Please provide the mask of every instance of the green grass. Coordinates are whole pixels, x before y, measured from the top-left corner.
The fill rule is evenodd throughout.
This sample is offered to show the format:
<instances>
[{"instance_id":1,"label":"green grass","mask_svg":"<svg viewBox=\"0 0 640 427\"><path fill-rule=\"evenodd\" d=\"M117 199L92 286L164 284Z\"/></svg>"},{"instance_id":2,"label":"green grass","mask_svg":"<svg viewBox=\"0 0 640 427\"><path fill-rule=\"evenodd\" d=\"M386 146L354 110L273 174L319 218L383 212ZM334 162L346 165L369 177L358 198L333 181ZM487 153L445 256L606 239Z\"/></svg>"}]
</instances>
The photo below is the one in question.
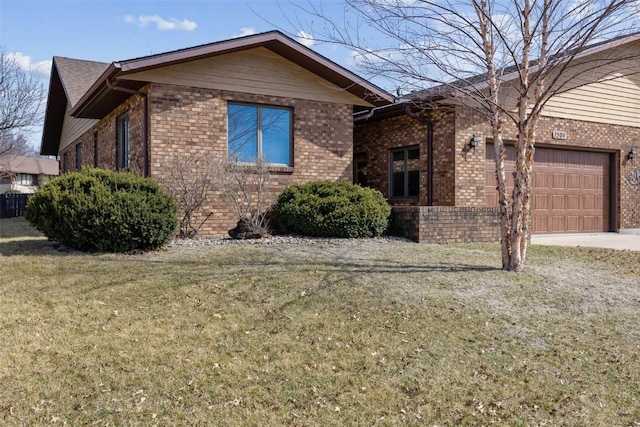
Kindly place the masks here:
<instances>
[{"instance_id":1,"label":"green grass","mask_svg":"<svg viewBox=\"0 0 640 427\"><path fill-rule=\"evenodd\" d=\"M0 311L2 315L0 369L0 425L291 425L298 426L369 425L464 426L496 425L515 426L640 426L640 253L579 248L532 247L524 274L501 272L498 245L422 245L400 242L381 244L374 241L177 248L139 255L86 254L60 251L19 219L0 220Z\"/></svg>"}]
</instances>

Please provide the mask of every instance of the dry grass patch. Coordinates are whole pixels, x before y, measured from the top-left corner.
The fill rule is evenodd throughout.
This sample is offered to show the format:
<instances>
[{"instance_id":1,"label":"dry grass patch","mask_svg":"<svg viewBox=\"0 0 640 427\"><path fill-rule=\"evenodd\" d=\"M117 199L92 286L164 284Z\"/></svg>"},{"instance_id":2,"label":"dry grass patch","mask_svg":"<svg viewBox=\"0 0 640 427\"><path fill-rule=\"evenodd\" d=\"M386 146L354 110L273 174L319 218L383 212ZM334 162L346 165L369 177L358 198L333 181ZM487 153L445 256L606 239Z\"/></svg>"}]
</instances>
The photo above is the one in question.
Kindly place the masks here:
<instances>
[{"instance_id":1,"label":"dry grass patch","mask_svg":"<svg viewBox=\"0 0 640 427\"><path fill-rule=\"evenodd\" d=\"M637 315L640 304L640 253L607 250L531 247L527 273L515 274L500 271L497 245L462 245L436 246L371 240L280 245L177 247L142 255L115 255L60 252L19 221L0 220L0 249L3 280L0 286L0 308L3 314L0 361L0 420L6 425L174 425L443 425L605 425L636 426L640 421L640 320Z\"/></svg>"}]
</instances>

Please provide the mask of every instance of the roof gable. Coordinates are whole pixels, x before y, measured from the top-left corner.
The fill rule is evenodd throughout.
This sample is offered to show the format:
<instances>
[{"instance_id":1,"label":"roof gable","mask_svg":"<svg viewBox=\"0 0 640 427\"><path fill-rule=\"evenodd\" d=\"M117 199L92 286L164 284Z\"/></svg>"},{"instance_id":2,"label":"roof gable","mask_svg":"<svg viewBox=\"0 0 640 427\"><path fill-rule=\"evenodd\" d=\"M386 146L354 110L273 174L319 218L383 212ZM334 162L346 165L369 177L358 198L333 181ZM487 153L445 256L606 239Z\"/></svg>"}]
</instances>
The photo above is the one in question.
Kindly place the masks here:
<instances>
[{"instance_id":1,"label":"roof gable","mask_svg":"<svg viewBox=\"0 0 640 427\"><path fill-rule=\"evenodd\" d=\"M277 31L264 33L202 45L170 52L122 61L114 62L91 87L73 108L72 112L74 116L88 118L100 118L122 102L122 95L118 96L107 86L117 79L119 85L132 90L140 89L145 82L126 80L127 76L145 71L155 70L174 65L263 47L328 81L332 84L374 106L386 105L393 102L393 97L382 89Z\"/></svg>"},{"instance_id":2,"label":"roof gable","mask_svg":"<svg viewBox=\"0 0 640 427\"><path fill-rule=\"evenodd\" d=\"M59 57L54 57L49 85L41 145L41 154L57 155L59 141L67 108L72 108L110 64L98 62Z\"/></svg>"},{"instance_id":3,"label":"roof gable","mask_svg":"<svg viewBox=\"0 0 640 427\"><path fill-rule=\"evenodd\" d=\"M147 82L143 80L126 79L136 73L148 72L176 65L263 47L329 83L334 92L340 91L349 96L341 98L341 102L358 105L357 100L361 100L360 105L368 107L385 105L393 102L393 97L382 89L277 31L264 33L197 46L170 52L115 62L109 64L97 62L55 57L52 69L41 149L41 153L57 155L66 109L70 108L70 117L86 119L101 119L132 95L124 91L113 90L114 84L131 92L141 89Z\"/></svg>"},{"instance_id":4,"label":"roof gable","mask_svg":"<svg viewBox=\"0 0 640 427\"><path fill-rule=\"evenodd\" d=\"M58 73L62 82L66 95L71 107L75 105L92 85L108 67L108 63L75 59L60 57L54 57L54 62Z\"/></svg>"},{"instance_id":5,"label":"roof gable","mask_svg":"<svg viewBox=\"0 0 640 427\"><path fill-rule=\"evenodd\" d=\"M634 126L639 126L640 111L638 107L640 100L640 32L590 45L575 55L562 76L555 83L562 86L562 90L551 98L542 111L542 115L596 122ZM488 80L486 72L467 78L413 92L402 99L398 103L378 108L371 113L362 112L356 115L355 120L360 121L379 119L402 114L414 104L426 106L433 105L440 105L448 100L454 103L457 91L463 99L466 92L482 92L488 88ZM518 80L517 67L511 66L501 71L502 90L500 104L507 109L514 109L518 100L516 88L509 83ZM536 71L536 61L532 61L532 73ZM551 74L546 79L551 82L555 75ZM560 65L568 63L564 60L559 62Z\"/></svg>"},{"instance_id":6,"label":"roof gable","mask_svg":"<svg viewBox=\"0 0 640 427\"><path fill-rule=\"evenodd\" d=\"M370 108L375 105L327 80L315 73L262 46L250 49L168 65L139 72L125 74L118 78L118 84L127 80L138 80L148 82L187 86L259 95L298 98L317 101L350 104Z\"/></svg>"}]
</instances>

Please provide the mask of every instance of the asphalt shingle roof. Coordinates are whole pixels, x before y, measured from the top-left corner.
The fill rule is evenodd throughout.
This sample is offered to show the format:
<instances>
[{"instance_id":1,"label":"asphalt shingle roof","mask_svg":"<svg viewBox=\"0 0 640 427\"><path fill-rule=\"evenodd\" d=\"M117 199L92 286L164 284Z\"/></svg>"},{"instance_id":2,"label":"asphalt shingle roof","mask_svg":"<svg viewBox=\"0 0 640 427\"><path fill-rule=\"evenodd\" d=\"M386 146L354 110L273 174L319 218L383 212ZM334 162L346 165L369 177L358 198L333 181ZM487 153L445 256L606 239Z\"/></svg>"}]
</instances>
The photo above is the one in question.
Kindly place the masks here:
<instances>
[{"instance_id":1,"label":"asphalt shingle roof","mask_svg":"<svg viewBox=\"0 0 640 427\"><path fill-rule=\"evenodd\" d=\"M54 175L59 175L59 170L58 161L56 160L42 158L21 156L6 155L0 157L0 169L15 173Z\"/></svg>"},{"instance_id":2,"label":"asphalt shingle roof","mask_svg":"<svg viewBox=\"0 0 640 427\"><path fill-rule=\"evenodd\" d=\"M91 86L111 64L100 62L74 59L62 57L54 57L54 61L71 107L75 105L87 91Z\"/></svg>"}]
</instances>

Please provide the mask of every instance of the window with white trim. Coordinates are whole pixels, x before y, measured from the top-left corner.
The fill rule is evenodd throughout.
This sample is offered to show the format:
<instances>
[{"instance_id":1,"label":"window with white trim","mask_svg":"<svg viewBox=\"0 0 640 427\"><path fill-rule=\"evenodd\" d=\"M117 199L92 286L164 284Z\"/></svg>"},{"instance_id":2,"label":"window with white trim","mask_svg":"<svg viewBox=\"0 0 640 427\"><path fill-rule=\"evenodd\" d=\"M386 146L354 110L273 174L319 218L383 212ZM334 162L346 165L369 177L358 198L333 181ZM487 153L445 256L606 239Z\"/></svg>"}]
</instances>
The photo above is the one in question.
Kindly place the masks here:
<instances>
[{"instance_id":1,"label":"window with white trim","mask_svg":"<svg viewBox=\"0 0 640 427\"><path fill-rule=\"evenodd\" d=\"M37 185L37 181L35 176L31 174L24 174L20 173L22 174L17 174L16 179L17 184L22 185L28 186Z\"/></svg>"}]
</instances>

